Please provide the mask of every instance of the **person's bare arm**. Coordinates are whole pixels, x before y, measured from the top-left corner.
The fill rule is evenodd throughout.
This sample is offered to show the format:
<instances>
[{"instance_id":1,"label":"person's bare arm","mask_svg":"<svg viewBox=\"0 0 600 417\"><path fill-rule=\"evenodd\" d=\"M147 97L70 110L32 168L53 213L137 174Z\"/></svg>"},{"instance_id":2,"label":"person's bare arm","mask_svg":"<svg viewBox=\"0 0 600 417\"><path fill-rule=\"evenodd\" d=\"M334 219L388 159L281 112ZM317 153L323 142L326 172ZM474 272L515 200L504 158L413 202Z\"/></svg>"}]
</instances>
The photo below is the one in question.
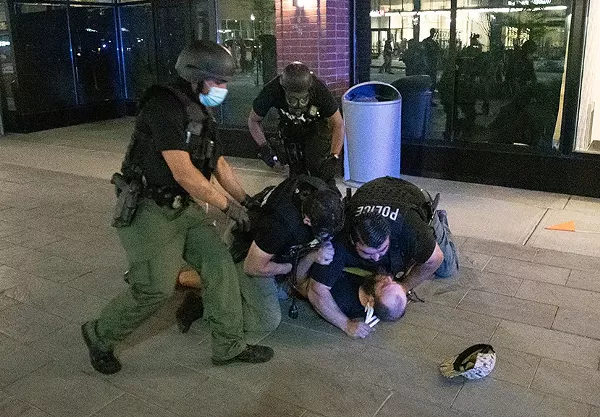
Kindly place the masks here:
<instances>
[{"instance_id":1,"label":"person's bare arm","mask_svg":"<svg viewBox=\"0 0 600 417\"><path fill-rule=\"evenodd\" d=\"M266 144L267 142L262 125L263 118L261 117L252 109L250 112L248 119L248 124L249 130L256 144L260 147Z\"/></svg>"},{"instance_id":2,"label":"person's bare arm","mask_svg":"<svg viewBox=\"0 0 600 417\"><path fill-rule=\"evenodd\" d=\"M402 282L403 287L409 290L413 289L425 280L432 279L433 275L443 261L444 257L439 245L436 243L434 251L428 260L422 264L414 266L406 277Z\"/></svg>"},{"instance_id":3,"label":"person's bare arm","mask_svg":"<svg viewBox=\"0 0 600 417\"><path fill-rule=\"evenodd\" d=\"M332 131L331 154L339 155L342 151L344 136L344 123L343 119L339 110L332 115L328 118Z\"/></svg>"},{"instance_id":4,"label":"person's bare arm","mask_svg":"<svg viewBox=\"0 0 600 417\"><path fill-rule=\"evenodd\" d=\"M214 174L217 180L226 192L234 198L237 202L242 203L246 197L246 193L239 181L237 176L232 168L223 156L218 159Z\"/></svg>"},{"instance_id":5,"label":"person's bare arm","mask_svg":"<svg viewBox=\"0 0 600 417\"><path fill-rule=\"evenodd\" d=\"M278 263L272 262L273 254L266 253L257 246L256 242L252 242L251 246L244 262L244 272L250 275L259 276L269 276L289 274L293 266L289 263Z\"/></svg>"},{"instance_id":6,"label":"person's bare arm","mask_svg":"<svg viewBox=\"0 0 600 417\"><path fill-rule=\"evenodd\" d=\"M202 201L214 206L222 210L226 210L229 203L227 197L220 192L212 185L192 163L188 152L180 150L169 150L161 152L174 178L181 187L185 189L195 201Z\"/></svg>"},{"instance_id":7,"label":"person's bare arm","mask_svg":"<svg viewBox=\"0 0 600 417\"><path fill-rule=\"evenodd\" d=\"M351 320L341 311L330 292L331 288L312 279L310 279L308 286L308 298L315 310L326 320L346 333L348 336L356 338L364 338L368 336L372 329L365 323L359 320Z\"/></svg>"}]
</instances>

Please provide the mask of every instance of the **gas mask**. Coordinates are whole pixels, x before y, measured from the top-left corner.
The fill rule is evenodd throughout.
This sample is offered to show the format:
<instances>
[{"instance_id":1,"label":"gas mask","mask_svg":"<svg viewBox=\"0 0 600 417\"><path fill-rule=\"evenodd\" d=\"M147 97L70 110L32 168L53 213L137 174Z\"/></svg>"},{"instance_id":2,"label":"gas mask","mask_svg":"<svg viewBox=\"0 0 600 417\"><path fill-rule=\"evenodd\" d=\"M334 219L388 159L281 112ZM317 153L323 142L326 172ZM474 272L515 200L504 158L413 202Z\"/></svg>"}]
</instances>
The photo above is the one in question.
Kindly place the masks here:
<instances>
[{"instance_id":1,"label":"gas mask","mask_svg":"<svg viewBox=\"0 0 600 417\"><path fill-rule=\"evenodd\" d=\"M200 94L199 99L200 103L208 107L214 107L222 104L227 95L228 91L226 88L211 86L207 94Z\"/></svg>"},{"instance_id":2,"label":"gas mask","mask_svg":"<svg viewBox=\"0 0 600 417\"><path fill-rule=\"evenodd\" d=\"M286 92L285 95L286 102L288 105L290 112L299 115L305 112L308 108L310 97L308 91L306 92Z\"/></svg>"}]
</instances>

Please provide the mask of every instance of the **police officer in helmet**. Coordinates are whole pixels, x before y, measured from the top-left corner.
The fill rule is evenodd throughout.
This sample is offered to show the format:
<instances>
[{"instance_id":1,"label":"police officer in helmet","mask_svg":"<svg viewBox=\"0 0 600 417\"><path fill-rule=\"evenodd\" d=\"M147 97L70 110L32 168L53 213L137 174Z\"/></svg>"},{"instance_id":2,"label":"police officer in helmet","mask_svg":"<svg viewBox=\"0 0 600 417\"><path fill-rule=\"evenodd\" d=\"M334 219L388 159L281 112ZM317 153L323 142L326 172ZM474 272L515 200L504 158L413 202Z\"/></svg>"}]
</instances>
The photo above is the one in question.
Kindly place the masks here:
<instances>
[{"instance_id":1,"label":"police officer in helmet","mask_svg":"<svg viewBox=\"0 0 600 417\"><path fill-rule=\"evenodd\" d=\"M344 130L342 117L335 99L321 80L316 77L304 63L292 62L284 68L283 73L267 83L254 101L248 120L249 129L254 140L260 149L259 156L270 168L280 163L289 164L291 177L301 174L317 176L330 183L340 169L339 157L343 144ZM270 144L266 138L261 123L271 107L277 110L279 118L279 137Z\"/></svg>"},{"instance_id":2,"label":"police officer in helmet","mask_svg":"<svg viewBox=\"0 0 600 417\"><path fill-rule=\"evenodd\" d=\"M229 52L214 42L197 40L180 53L175 67L180 78L171 85L151 88L144 97L122 170L127 181L139 180L145 185L131 224L117 229L129 263L128 288L105 306L96 320L86 322L82 327L83 338L88 347L92 366L101 373L114 374L122 368L114 353L115 346L162 306L174 290L178 273L184 262L201 273L207 285L204 294L205 315L211 329L213 365L221 365L237 361L255 363L268 361L274 354L270 347L246 344L245 340L241 297L237 271L226 246L221 241L212 223L197 203L205 202L220 209L243 229L248 223L247 211L241 204L247 196L221 152L222 148L216 133L215 122L206 107L220 105L227 93L227 82L233 75L235 64ZM212 174L227 193L223 193L209 182Z\"/></svg>"}]
</instances>

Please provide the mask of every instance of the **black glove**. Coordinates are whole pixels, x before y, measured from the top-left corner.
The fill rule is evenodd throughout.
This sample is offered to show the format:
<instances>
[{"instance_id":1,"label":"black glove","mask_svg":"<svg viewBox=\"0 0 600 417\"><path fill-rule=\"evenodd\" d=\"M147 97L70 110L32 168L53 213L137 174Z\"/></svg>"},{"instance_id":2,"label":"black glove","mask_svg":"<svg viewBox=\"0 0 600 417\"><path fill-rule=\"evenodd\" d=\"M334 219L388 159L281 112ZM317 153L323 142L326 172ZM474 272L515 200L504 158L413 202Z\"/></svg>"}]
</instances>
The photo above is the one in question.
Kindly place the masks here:
<instances>
[{"instance_id":1,"label":"black glove","mask_svg":"<svg viewBox=\"0 0 600 417\"><path fill-rule=\"evenodd\" d=\"M226 216L236 222L238 229L246 232L250 230L250 221L249 217L245 208L238 203L233 201L229 201L227 208L223 211Z\"/></svg>"},{"instance_id":2,"label":"black glove","mask_svg":"<svg viewBox=\"0 0 600 417\"><path fill-rule=\"evenodd\" d=\"M323 160L323 161L319 167L318 171L317 176L326 182L333 181L338 174L340 170L340 165L338 156L332 154Z\"/></svg>"},{"instance_id":3,"label":"black glove","mask_svg":"<svg viewBox=\"0 0 600 417\"><path fill-rule=\"evenodd\" d=\"M270 144L267 142L259 148L259 152L258 156L270 167L272 168L279 162L276 154Z\"/></svg>"}]
</instances>

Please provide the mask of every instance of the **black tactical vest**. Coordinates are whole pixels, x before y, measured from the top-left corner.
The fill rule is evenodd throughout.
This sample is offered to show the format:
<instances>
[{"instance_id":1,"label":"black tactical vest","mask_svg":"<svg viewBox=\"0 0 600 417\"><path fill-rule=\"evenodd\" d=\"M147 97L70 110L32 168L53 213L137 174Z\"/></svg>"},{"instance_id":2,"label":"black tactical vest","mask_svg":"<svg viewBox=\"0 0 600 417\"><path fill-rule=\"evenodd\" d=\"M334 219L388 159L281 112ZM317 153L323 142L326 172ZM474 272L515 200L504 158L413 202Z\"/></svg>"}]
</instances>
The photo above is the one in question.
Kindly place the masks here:
<instances>
[{"instance_id":1,"label":"black tactical vest","mask_svg":"<svg viewBox=\"0 0 600 417\"><path fill-rule=\"evenodd\" d=\"M145 94L140 104L140 110L153 97L166 91L174 96L180 101L187 116L186 141L192 162L197 169L209 180L216 166L218 156L217 151L216 122L203 106L191 100L185 93L171 86L152 86ZM121 168L123 175L127 178L142 178L144 174L141 163L141 148L149 145L150 139L147 135L136 128L133 133Z\"/></svg>"}]
</instances>

